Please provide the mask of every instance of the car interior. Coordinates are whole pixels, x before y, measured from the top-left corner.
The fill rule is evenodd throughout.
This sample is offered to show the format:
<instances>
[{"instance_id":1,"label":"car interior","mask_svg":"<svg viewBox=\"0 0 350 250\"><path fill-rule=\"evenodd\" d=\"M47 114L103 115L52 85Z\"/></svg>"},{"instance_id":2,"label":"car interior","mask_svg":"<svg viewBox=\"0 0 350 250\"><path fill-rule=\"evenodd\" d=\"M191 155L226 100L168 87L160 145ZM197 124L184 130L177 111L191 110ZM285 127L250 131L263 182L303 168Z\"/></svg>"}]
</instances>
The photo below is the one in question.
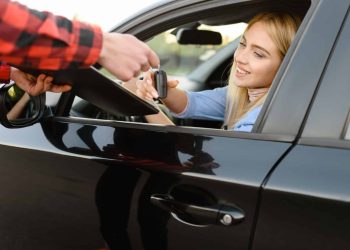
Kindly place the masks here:
<instances>
[{"instance_id":1,"label":"car interior","mask_svg":"<svg viewBox=\"0 0 350 250\"><path fill-rule=\"evenodd\" d=\"M158 54L161 60L161 69L165 71L169 77L180 80L179 87L189 91L198 91L226 86L234 52L239 42L240 36L248 20L258 13L269 10L278 11L290 11L304 17L312 1L298 0L283 2L276 0L254 2L235 4L234 10L228 9L222 10L214 15L215 10L210 10L197 16L193 15L185 21L171 23L171 20L161 25L155 24L151 28L140 31L136 36L146 41L151 48ZM69 102L73 103L69 110L55 110L59 114L67 114L72 117L78 117L109 120L146 123L144 116L125 112L119 112L122 104L114 104L115 97L111 96L105 100L105 91L101 91L100 99L95 91L93 95L85 96L80 93L79 87L87 87L80 78L75 80L80 83L73 89L73 93L63 94L59 101L58 107L63 106ZM185 126L221 129L222 122L218 121L174 118L160 102L156 103L169 117L176 125ZM94 66L99 72L116 83L120 82L103 69L99 69L99 65ZM228 37L227 30L232 30L233 25L241 25L240 30L236 32L234 36ZM145 104L150 114L152 109L151 105ZM89 77L84 77L85 81L89 81Z\"/></svg>"}]
</instances>

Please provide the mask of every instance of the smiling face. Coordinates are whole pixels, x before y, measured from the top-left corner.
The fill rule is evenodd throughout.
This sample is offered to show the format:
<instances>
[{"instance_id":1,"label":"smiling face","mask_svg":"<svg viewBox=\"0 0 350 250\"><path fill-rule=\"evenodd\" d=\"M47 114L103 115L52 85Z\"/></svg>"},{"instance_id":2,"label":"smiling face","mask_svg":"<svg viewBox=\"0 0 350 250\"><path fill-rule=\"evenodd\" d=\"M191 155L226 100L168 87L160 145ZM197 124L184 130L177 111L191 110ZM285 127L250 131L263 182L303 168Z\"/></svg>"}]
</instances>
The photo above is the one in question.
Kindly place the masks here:
<instances>
[{"instance_id":1,"label":"smiling face","mask_svg":"<svg viewBox=\"0 0 350 250\"><path fill-rule=\"evenodd\" d=\"M260 21L253 24L244 34L237 49L236 50L234 56L234 64L235 68L233 76L233 82L239 87L245 87L249 89L260 88L265 88L270 86L280 65L282 60L282 56L277 47L267 32L265 24Z\"/></svg>"}]
</instances>

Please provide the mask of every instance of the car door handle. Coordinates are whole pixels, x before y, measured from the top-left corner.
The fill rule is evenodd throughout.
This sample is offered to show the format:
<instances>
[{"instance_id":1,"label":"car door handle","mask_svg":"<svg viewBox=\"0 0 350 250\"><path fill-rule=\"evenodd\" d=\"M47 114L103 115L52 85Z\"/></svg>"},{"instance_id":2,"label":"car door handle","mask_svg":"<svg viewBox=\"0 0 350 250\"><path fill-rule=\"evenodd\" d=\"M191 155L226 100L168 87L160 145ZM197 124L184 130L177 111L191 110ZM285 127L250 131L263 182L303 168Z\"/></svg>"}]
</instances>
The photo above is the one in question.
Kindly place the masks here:
<instances>
[{"instance_id":1,"label":"car door handle","mask_svg":"<svg viewBox=\"0 0 350 250\"><path fill-rule=\"evenodd\" d=\"M156 206L172 213L175 217L177 219L186 223L197 225L208 225L210 224L230 226L231 225L237 224L243 221L245 216L244 211L234 205L222 205L218 204L211 206L201 206L193 204L189 204L175 200L171 195L165 194L153 194L150 198L152 204L156 205Z\"/></svg>"}]
</instances>

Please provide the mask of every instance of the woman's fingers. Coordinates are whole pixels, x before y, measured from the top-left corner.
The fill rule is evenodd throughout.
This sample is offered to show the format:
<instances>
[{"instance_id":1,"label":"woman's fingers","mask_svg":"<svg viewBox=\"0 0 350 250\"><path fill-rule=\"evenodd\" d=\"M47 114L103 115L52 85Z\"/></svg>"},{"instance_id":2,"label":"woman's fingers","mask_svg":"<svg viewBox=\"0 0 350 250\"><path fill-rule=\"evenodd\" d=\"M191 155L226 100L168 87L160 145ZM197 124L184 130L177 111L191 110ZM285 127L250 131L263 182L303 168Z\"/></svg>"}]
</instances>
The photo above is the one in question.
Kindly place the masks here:
<instances>
[{"instance_id":1,"label":"woman's fingers","mask_svg":"<svg viewBox=\"0 0 350 250\"><path fill-rule=\"evenodd\" d=\"M152 99L153 101L153 96L148 93L146 95L146 99L151 101Z\"/></svg>"},{"instance_id":2,"label":"woman's fingers","mask_svg":"<svg viewBox=\"0 0 350 250\"><path fill-rule=\"evenodd\" d=\"M168 80L167 84L169 88L176 88L179 83L179 81L177 80Z\"/></svg>"},{"instance_id":3,"label":"woman's fingers","mask_svg":"<svg viewBox=\"0 0 350 250\"><path fill-rule=\"evenodd\" d=\"M148 94L154 98L158 98L159 96L157 90L154 88L153 83L151 78L146 78L145 88L146 88Z\"/></svg>"},{"instance_id":4,"label":"woman's fingers","mask_svg":"<svg viewBox=\"0 0 350 250\"><path fill-rule=\"evenodd\" d=\"M144 80L138 80L136 83L137 88L136 93L139 97L143 98L145 97L147 92L145 82L144 84Z\"/></svg>"},{"instance_id":5,"label":"woman's fingers","mask_svg":"<svg viewBox=\"0 0 350 250\"><path fill-rule=\"evenodd\" d=\"M158 98L158 93L155 89L153 85L153 81L152 78L153 74L150 72L146 72L143 77L140 78L136 83L137 88L136 93L139 97L146 99L151 100L154 98Z\"/></svg>"}]
</instances>

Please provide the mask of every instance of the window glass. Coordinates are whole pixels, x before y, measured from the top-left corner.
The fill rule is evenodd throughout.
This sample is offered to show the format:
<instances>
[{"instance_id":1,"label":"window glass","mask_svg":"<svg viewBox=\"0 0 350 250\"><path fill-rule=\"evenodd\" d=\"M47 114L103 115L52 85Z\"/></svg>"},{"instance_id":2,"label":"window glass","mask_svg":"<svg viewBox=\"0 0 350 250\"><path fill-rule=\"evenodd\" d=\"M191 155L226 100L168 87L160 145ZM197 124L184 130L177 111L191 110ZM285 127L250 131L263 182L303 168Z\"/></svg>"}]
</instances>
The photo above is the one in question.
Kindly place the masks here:
<instances>
[{"instance_id":1,"label":"window glass","mask_svg":"<svg viewBox=\"0 0 350 250\"><path fill-rule=\"evenodd\" d=\"M162 64L161 66L169 75L185 76L191 72L202 63L213 57L220 48L224 47L242 34L246 24L244 23L239 23L237 24L219 26L212 26L202 25L197 29L202 30L209 30L219 32L222 36L222 44L218 45L182 45L178 43L174 34L172 34L173 29L156 36L147 43L159 55Z\"/></svg>"}]
</instances>

